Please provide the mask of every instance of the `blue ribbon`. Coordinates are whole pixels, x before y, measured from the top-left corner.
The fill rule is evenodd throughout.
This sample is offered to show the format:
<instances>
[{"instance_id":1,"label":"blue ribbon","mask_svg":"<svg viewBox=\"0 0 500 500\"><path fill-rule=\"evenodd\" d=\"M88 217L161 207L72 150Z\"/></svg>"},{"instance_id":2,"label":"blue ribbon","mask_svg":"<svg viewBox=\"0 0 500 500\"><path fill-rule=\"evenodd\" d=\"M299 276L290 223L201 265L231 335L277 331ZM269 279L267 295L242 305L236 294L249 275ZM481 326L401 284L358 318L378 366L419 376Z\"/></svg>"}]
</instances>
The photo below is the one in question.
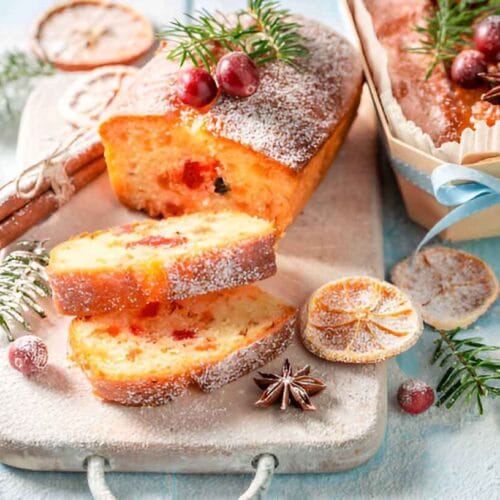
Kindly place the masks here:
<instances>
[{"instance_id":1,"label":"blue ribbon","mask_svg":"<svg viewBox=\"0 0 500 500\"><path fill-rule=\"evenodd\" d=\"M434 169L430 177L398 159L392 157L392 163L396 170L412 183L435 197L437 201L443 205L456 207L434 225L417 246L416 253L427 243L445 229L458 222L470 216L500 203L500 179L471 168L465 167L455 164L444 164Z\"/></svg>"}]
</instances>

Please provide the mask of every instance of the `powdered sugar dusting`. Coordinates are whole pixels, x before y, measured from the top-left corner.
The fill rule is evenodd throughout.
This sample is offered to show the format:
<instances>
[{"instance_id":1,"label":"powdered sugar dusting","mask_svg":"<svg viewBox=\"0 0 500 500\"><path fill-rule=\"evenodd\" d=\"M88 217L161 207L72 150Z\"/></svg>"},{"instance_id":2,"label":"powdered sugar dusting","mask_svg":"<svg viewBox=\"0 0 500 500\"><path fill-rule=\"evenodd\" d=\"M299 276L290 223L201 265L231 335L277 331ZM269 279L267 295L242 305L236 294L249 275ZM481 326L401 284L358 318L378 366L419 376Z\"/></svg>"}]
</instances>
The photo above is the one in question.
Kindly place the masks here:
<instances>
[{"instance_id":1,"label":"powdered sugar dusting","mask_svg":"<svg viewBox=\"0 0 500 500\"><path fill-rule=\"evenodd\" d=\"M50 359L46 372L29 380L0 362L2 389L0 419L0 453L3 461L23 467L82 470L85 457L96 452L109 459L112 469L128 471L229 472L254 472L250 460L264 451L275 453L279 460L281 472L330 471L356 466L371 457L381 442L385 424L386 392L385 365L357 366L324 361L308 353L296 337L283 355L268 364L262 371L279 371L286 356L297 366L312 365L315 375L326 381L327 388L314 399L317 412L302 413L294 407L283 413L278 407L259 409L252 405L261 394L249 374L209 394L191 388L188 394L160 407L125 407L105 403L92 396L88 382L78 367L68 366L65 346L69 320L50 314L49 319L36 324L34 332L48 343ZM297 306L302 304L310 292L329 279L349 274L372 273L382 276L380 217L373 156L375 152L374 135L375 118L372 107L362 106L342 152L337 158L336 164L280 244L280 271L264 285L268 290ZM51 236L52 244L84 230L94 230L133 220L139 216L128 211L115 200L105 176L76 195L72 202L26 236L31 239ZM377 483L387 485L393 479L394 469L382 467L375 461L376 473L388 480ZM398 430L405 440L411 439L407 428ZM370 99L367 93L362 100L369 105ZM0 344L0 358L6 346ZM419 476L409 469L410 477ZM331 488L323 496L331 496Z\"/></svg>"},{"instance_id":2,"label":"powdered sugar dusting","mask_svg":"<svg viewBox=\"0 0 500 500\"><path fill-rule=\"evenodd\" d=\"M484 261L473 255L456 249L443 247L429 247L418 253L412 267L409 258L402 261L395 266L392 272L392 281L408 293L421 309L424 321L438 329L448 330L458 327L466 327L482 315L497 298L499 287L497 279L490 267Z\"/></svg>"},{"instance_id":3,"label":"powdered sugar dusting","mask_svg":"<svg viewBox=\"0 0 500 500\"><path fill-rule=\"evenodd\" d=\"M310 57L300 62L302 70L297 70L280 62L272 62L260 67L260 85L258 91L249 98L241 99L222 94L216 103L208 112L201 114L191 108L181 106L176 99L175 91L176 65L167 61L165 53L160 51L156 56L140 73L127 92L120 94L116 107L110 114L171 114L181 110L181 117L187 123L195 123L220 136L242 144L294 170L301 170L329 137L350 106L362 82L361 65L355 50L346 39L320 23L300 18L303 25L302 32L307 39L306 45L310 52Z\"/></svg>"},{"instance_id":4,"label":"powdered sugar dusting","mask_svg":"<svg viewBox=\"0 0 500 500\"><path fill-rule=\"evenodd\" d=\"M78 367L68 366L65 343L61 341L61 329L68 319L56 319L51 315L41 334L49 347L51 358L46 372L27 379L4 363L0 364L4 392L3 407L0 417L0 454L5 462L15 464L21 447L30 453L17 463L39 468L45 468L49 456L57 455L62 467L81 470L86 456L95 452L108 457L114 470L166 470L210 472L224 463L227 471L251 470L250 460L264 449L276 453L284 470L317 470L317 460L304 464L301 460L304 441L315 456L324 457L329 469L349 467L367 458L375 451L383 435L385 398L385 369L383 365L354 367L346 365L333 366L306 353L298 341L293 341L285 355L300 364L312 364L318 377L326 381L328 388L314 399L318 411L306 415L294 408L282 413L279 408L259 409L252 406L260 394L249 374L209 394L190 388L184 397L177 398L160 407L127 407L106 403L91 395L89 384ZM210 390L241 375L235 363L228 362L217 376L218 384L209 373L200 383ZM260 366L267 358L248 354L251 366ZM283 362L283 355L266 367L266 371L278 370ZM19 401L29 401L30 412L19 411ZM129 394L131 403L144 403L132 389ZM179 384L180 394L187 390ZM173 395L165 395L165 401Z\"/></svg>"},{"instance_id":5,"label":"powdered sugar dusting","mask_svg":"<svg viewBox=\"0 0 500 500\"><path fill-rule=\"evenodd\" d=\"M378 362L396 355L410 348L418 340L423 330L422 319L408 297L393 285L370 277L346 278L325 284L313 294L304 308L302 316L303 322L301 334L304 345L312 352L319 356L332 361L355 362Z\"/></svg>"},{"instance_id":6,"label":"powdered sugar dusting","mask_svg":"<svg viewBox=\"0 0 500 500\"><path fill-rule=\"evenodd\" d=\"M288 346L295 331L297 323L295 315L293 316L280 328L276 334L269 335L257 342L240 351L236 352L216 365L209 367L203 371L201 375L193 377L202 390L209 392L218 389L223 386L264 365L285 351Z\"/></svg>"},{"instance_id":7,"label":"powdered sugar dusting","mask_svg":"<svg viewBox=\"0 0 500 500\"><path fill-rule=\"evenodd\" d=\"M172 298L177 299L187 298L222 289L229 289L244 284L260 281L276 273L276 266L274 250L275 235L269 236L218 249L211 255L204 255L200 258L195 256L182 262L169 273L169 280L172 287Z\"/></svg>"}]
</instances>

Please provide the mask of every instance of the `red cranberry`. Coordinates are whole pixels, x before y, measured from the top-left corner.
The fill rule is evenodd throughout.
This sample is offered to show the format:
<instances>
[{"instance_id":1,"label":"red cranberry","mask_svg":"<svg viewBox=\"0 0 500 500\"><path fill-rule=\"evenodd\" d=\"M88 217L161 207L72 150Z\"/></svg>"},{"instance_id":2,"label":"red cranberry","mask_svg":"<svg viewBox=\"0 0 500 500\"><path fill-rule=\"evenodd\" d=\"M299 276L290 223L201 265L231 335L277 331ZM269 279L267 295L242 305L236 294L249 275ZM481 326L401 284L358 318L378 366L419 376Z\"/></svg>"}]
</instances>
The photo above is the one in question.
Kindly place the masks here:
<instances>
[{"instance_id":1,"label":"red cranberry","mask_svg":"<svg viewBox=\"0 0 500 500\"><path fill-rule=\"evenodd\" d=\"M249 97L257 91L259 84L259 76L257 68L255 64L250 57L241 52L232 52L222 57L219 61L216 68L216 77L221 90L230 95L238 97Z\"/></svg>"},{"instance_id":2,"label":"red cranberry","mask_svg":"<svg viewBox=\"0 0 500 500\"><path fill-rule=\"evenodd\" d=\"M16 339L9 347L8 354L9 362L13 368L26 375L30 375L42 371L46 366L48 359L48 352L46 344L39 337L32 335L26 335Z\"/></svg>"},{"instance_id":3,"label":"red cranberry","mask_svg":"<svg viewBox=\"0 0 500 500\"><path fill-rule=\"evenodd\" d=\"M158 302L148 302L140 311L139 316L145 318L150 318L155 317L158 315L160 308L160 303Z\"/></svg>"},{"instance_id":4,"label":"red cranberry","mask_svg":"<svg viewBox=\"0 0 500 500\"><path fill-rule=\"evenodd\" d=\"M478 75L488 70L485 55L476 50L464 50L456 56L451 67L451 79L456 83L465 88L472 88L481 84L482 80Z\"/></svg>"},{"instance_id":5,"label":"red cranberry","mask_svg":"<svg viewBox=\"0 0 500 500\"><path fill-rule=\"evenodd\" d=\"M214 100L217 94L217 86L214 79L208 71L202 68L190 68L180 72L177 84L177 93L179 98L183 103L196 108L204 107Z\"/></svg>"},{"instance_id":6,"label":"red cranberry","mask_svg":"<svg viewBox=\"0 0 500 500\"><path fill-rule=\"evenodd\" d=\"M174 330L172 334L173 338L177 341L185 340L188 339L192 339L196 337L196 332L192 330Z\"/></svg>"},{"instance_id":7,"label":"red cranberry","mask_svg":"<svg viewBox=\"0 0 500 500\"><path fill-rule=\"evenodd\" d=\"M476 25L474 32L474 41L476 48L492 61L500 61L500 15L493 15L487 17Z\"/></svg>"},{"instance_id":8,"label":"red cranberry","mask_svg":"<svg viewBox=\"0 0 500 500\"><path fill-rule=\"evenodd\" d=\"M144 332L143 328L140 326L135 324L131 324L130 326L130 330L133 335L138 336L142 335Z\"/></svg>"},{"instance_id":9,"label":"red cranberry","mask_svg":"<svg viewBox=\"0 0 500 500\"><path fill-rule=\"evenodd\" d=\"M435 397L433 389L423 381L416 379L409 379L402 384L398 389L397 398L400 408L404 411L411 414L418 414L424 412L434 403Z\"/></svg>"}]
</instances>

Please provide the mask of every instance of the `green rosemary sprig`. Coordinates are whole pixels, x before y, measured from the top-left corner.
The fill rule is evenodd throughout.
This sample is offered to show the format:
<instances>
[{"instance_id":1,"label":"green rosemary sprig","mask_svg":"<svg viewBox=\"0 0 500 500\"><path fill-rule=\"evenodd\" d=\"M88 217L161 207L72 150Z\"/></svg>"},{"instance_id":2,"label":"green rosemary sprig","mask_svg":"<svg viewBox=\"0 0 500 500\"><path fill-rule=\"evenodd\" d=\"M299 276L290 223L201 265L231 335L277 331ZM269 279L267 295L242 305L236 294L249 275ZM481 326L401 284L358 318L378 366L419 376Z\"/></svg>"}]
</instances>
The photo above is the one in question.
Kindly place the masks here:
<instances>
[{"instance_id":1,"label":"green rosemary sprig","mask_svg":"<svg viewBox=\"0 0 500 500\"><path fill-rule=\"evenodd\" d=\"M216 16L203 9L194 16L188 16L191 24L185 24L178 20L173 21L158 37L173 41L175 45L166 56L170 60L178 60L181 67L188 59L197 67L203 64L209 71L217 63L219 47L227 51L239 50L244 52L258 64L263 64L269 61L278 60L297 67L296 58L307 57L308 51L304 44L305 40L299 33L300 24L290 20L290 12L286 9L280 8L279 3L273 0L248 0L247 8L238 11L229 19L218 12Z\"/></svg>"},{"instance_id":2,"label":"green rosemary sprig","mask_svg":"<svg viewBox=\"0 0 500 500\"><path fill-rule=\"evenodd\" d=\"M435 341L436 348L430 364L438 363L442 367L446 369L437 386L436 390L438 398L436 406L444 406L449 410L461 397L469 405L474 399L479 415L484 414L482 398L487 396L494 397L500 396L500 384L492 385L495 380L500 380L500 358L483 357L483 353L499 351L500 347L485 344L481 337L458 338L457 335L460 329L449 331L439 331L440 339Z\"/></svg>"},{"instance_id":3,"label":"green rosemary sprig","mask_svg":"<svg viewBox=\"0 0 500 500\"><path fill-rule=\"evenodd\" d=\"M411 53L432 55L431 62L425 76L426 80L430 77L437 66L442 63L447 66L461 50L471 45L471 37L473 33L473 24L476 19L484 15L500 13L500 0L437 0L437 6L431 8L429 15L425 17L423 25L414 26L415 31L422 35L420 39L420 45L408 49Z\"/></svg>"},{"instance_id":4,"label":"green rosemary sprig","mask_svg":"<svg viewBox=\"0 0 500 500\"><path fill-rule=\"evenodd\" d=\"M45 312L38 302L39 298L47 297L51 293L45 268L48 264L49 257L43 241L21 241L13 251L3 259L0 265L0 325L10 341L14 340L11 329L12 325L17 323L27 330L31 329L30 324L25 316L27 312L32 311L41 317L45 318Z\"/></svg>"},{"instance_id":5,"label":"green rosemary sprig","mask_svg":"<svg viewBox=\"0 0 500 500\"><path fill-rule=\"evenodd\" d=\"M33 78L45 75L51 75L54 71L53 65L31 56L19 50L3 52L0 56L0 109L6 110L8 114L12 114L13 110L12 104L12 100L16 93L16 89L22 85L26 86Z\"/></svg>"}]
</instances>

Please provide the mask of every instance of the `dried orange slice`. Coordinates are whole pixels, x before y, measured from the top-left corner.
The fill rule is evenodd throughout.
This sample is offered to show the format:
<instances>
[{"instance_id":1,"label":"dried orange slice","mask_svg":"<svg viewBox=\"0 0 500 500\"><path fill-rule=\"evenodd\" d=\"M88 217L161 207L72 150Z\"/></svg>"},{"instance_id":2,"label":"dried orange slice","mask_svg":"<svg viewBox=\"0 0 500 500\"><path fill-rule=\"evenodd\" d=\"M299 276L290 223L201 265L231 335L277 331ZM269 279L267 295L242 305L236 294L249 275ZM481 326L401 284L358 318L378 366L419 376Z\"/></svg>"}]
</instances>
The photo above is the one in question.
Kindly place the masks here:
<instances>
[{"instance_id":1,"label":"dried orange slice","mask_svg":"<svg viewBox=\"0 0 500 500\"><path fill-rule=\"evenodd\" d=\"M98 0L74 0L57 6L47 11L36 24L33 37L35 50L38 56L51 62L55 66L66 71L89 70L104 65L132 63L149 50L154 42L154 33L149 21L133 9L125 5Z\"/></svg>"},{"instance_id":2,"label":"dried orange slice","mask_svg":"<svg viewBox=\"0 0 500 500\"><path fill-rule=\"evenodd\" d=\"M129 66L107 66L102 68L98 68L78 78L67 87L59 102L59 111L63 118L76 127L90 127L99 124L104 114L114 100L120 89L126 86L137 72L137 68Z\"/></svg>"},{"instance_id":3,"label":"dried orange slice","mask_svg":"<svg viewBox=\"0 0 500 500\"><path fill-rule=\"evenodd\" d=\"M408 349L417 341L423 330L423 324L419 314L408 297L392 284L370 277L350 277L326 284L314 292L304 310L301 334L305 347L314 354L327 360L351 363L375 363L394 356Z\"/></svg>"},{"instance_id":4,"label":"dried orange slice","mask_svg":"<svg viewBox=\"0 0 500 500\"><path fill-rule=\"evenodd\" d=\"M449 330L459 327L466 327L479 318L498 297L498 281L492 269L481 259L464 251L443 247L430 247L418 253L412 267L409 258L397 264L392 270L392 282L407 292L420 307L423 319L428 324L439 330Z\"/></svg>"}]
</instances>

